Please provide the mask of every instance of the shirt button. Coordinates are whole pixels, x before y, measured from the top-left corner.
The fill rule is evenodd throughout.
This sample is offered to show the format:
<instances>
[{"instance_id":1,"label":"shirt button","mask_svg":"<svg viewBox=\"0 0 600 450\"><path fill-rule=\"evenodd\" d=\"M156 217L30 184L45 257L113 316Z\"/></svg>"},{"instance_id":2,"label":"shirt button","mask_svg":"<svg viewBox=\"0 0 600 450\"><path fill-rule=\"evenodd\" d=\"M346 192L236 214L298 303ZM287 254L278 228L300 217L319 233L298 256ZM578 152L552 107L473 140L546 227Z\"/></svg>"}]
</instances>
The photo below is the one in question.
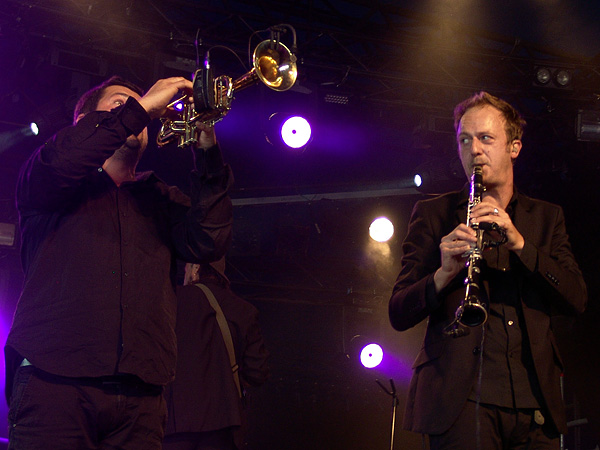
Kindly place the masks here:
<instances>
[{"instance_id":1,"label":"shirt button","mask_svg":"<svg viewBox=\"0 0 600 450\"><path fill-rule=\"evenodd\" d=\"M511 326L515 323L511 320L509 320L508 323L509 326Z\"/></svg>"},{"instance_id":2,"label":"shirt button","mask_svg":"<svg viewBox=\"0 0 600 450\"><path fill-rule=\"evenodd\" d=\"M126 277L128 277L128 272L125 272L124 275Z\"/></svg>"}]
</instances>

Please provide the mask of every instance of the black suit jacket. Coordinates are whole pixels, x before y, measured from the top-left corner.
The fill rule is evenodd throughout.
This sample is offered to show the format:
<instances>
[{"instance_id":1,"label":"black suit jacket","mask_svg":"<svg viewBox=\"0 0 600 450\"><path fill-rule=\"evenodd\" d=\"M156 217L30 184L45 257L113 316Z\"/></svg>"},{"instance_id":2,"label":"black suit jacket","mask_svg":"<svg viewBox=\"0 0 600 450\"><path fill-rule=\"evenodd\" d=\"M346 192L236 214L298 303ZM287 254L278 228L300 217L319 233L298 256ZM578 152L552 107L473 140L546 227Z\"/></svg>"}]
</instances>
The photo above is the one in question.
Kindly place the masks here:
<instances>
[{"instance_id":1,"label":"black suit jacket","mask_svg":"<svg viewBox=\"0 0 600 450\"><path fill-rule=\"evenodd\" d=\"M427 434L440 434L449 429L459 415L476 380L482 331L482 327L473 327L467 336L455 338L446 335L443 330L454 318L455 311L464 297L463 273L439 294L434 293L433 274L440 265L441 257L439 246L441 239L461 223L465 223L468 192L464 190L418 202L414 207L403 249L402 269L397 279L389 305L389 314L392 326L401 331L414 326L425 319L429 319L423 345L414 364L403 424L404 429ZM551 317L556 314L573 314L584 311L587 301L587 292L583 278L571 251L562 210L559 206L517 194L513 222L525 239L525 245L519 258L512 254L516 263L511 267L520 279L520 298L534 365L545 404L546 415L561 433L566 433L566 417L560 390L560 378L563 368L552 330Z\"/></svg>"},{"instance_id":2,"label":"black suit jacket","mask_svg":"<svg viewBox=\"0 0 600 450\"><path fill-rule=\"evenodd\" d=\"M235 385L227 349L214 310L202 290L194 285L177 287L177 316L176 331L178 348L175 380L165 388L165 396L168 406L168 420L165 434L213 431L242 425L244 419L242 404ZM257 386L265 382L270 372L268 364L269 353L266 349L259 322L258 312L255 307L232 292L230 288L214 281L210 278L201 278L199 282L209 287L219 303L230 328L242 387L250 385Z\"/></svg>"}]
</instances>

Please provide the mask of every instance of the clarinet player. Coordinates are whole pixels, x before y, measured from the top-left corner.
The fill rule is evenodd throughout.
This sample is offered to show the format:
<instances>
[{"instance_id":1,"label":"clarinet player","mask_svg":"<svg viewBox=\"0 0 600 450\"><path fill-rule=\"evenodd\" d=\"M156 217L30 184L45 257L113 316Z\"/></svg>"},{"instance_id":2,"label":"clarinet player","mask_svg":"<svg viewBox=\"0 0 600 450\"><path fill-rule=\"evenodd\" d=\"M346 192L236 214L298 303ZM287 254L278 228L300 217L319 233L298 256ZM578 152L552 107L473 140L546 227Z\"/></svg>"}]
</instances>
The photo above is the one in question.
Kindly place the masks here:
<instances>
[{"instance_id":1,"label":"clarinet player","mask_svg":"<svg viewBox=\"0 0 600 450\"><path fill-rule=\"evenodd\" d=\"M392 326L401 332L429 319L423 345L415 361L403 422L404 429L422 434L432 449L482 450L495 449L560 449L560 433L567 433L566 416L561 394L560 379L563 369L550 322L553 315L573 315L583 312L587 303L586 286L570 247L561 206L524 196L514 185L513 166L522 150L522 138L525 122L516 109L506 102L485 92L480 92L458 104L453 114L459 155L465 173L469 178L476 167L481 167L484 190L480 203L469 205L469 188L421 201L415 205L403 245L402 265L389 304L389 315ZM470 221L488 230L492 226L502 233L490 231L491 238L504 244L482 249L480 299L487 312L485 323L466 326L456 322L456 313L464 299L467 256L477 244L477 232L466 221L470 209ZM459 328L447 332L452 323Z\"/></svg>"}]
</instances>

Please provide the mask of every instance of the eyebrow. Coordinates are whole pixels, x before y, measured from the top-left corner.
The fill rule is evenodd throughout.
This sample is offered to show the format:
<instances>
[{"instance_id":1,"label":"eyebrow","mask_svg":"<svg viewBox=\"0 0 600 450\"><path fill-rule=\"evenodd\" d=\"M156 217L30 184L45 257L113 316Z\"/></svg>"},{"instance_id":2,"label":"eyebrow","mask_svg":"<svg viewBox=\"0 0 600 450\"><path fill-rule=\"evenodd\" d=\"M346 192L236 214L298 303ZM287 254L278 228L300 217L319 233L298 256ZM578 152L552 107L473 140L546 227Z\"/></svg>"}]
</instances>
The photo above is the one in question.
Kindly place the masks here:
<instances>
[{"instance_id":1,"label":"eyebrow","mask_svg":"<svg viewBox=\"0 0 600 450\"><path fill-rule=\"evenodd\" d=\"M114 92L108 96L111 98L115 96L120 96L129 97L132 95L124 92Z\"/></svg>"},{"instance_id":2,"label":"eyebrow","mask_svg":"<svg viewBox=\"0 0 600 450\"><path fill-rule=\"evenodd\" d=\"M489 130L481 130L474 133L468 133L470 132L460 131L462 132L458 133L458 136L463 135L473 136L482 135L494 135L494 132L493 132Z\"/></svg>"}]
</instances>

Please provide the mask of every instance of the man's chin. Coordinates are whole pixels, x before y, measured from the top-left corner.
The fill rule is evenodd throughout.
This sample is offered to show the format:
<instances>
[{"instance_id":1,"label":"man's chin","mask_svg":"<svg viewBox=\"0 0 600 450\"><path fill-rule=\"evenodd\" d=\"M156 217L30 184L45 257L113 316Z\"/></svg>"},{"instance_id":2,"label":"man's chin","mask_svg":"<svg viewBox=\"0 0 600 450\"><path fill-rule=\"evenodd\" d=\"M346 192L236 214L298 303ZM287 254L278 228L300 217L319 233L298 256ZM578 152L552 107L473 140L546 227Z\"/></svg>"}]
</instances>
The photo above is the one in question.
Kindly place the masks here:
<instances>
[{"instance_id":1,"label":"man's chin","mask_svg":"<svg viewBox=\"0 0 600 450\"><path fill-rule=\"evenodd\" d=\"M140 149L142 145L140 140L135 136L131 135L126 139L125 146L130 149L134 150L138 150Z\"/></svg>"},{"instance_id":2,"label":"man's chin","mask_svg":"<svg viewBox=\"0 0 600 450\"><path fill-rule=\"evenodd\" d=\"M131 165L136 165L144 151L144 147L142 142L138 138L134 136L130 136L122 146L115 152L114 156L118 159L126 162Z\"/></svg>"}]
</instances>

